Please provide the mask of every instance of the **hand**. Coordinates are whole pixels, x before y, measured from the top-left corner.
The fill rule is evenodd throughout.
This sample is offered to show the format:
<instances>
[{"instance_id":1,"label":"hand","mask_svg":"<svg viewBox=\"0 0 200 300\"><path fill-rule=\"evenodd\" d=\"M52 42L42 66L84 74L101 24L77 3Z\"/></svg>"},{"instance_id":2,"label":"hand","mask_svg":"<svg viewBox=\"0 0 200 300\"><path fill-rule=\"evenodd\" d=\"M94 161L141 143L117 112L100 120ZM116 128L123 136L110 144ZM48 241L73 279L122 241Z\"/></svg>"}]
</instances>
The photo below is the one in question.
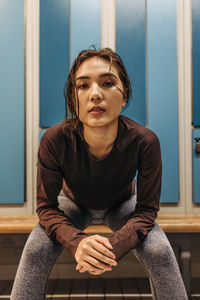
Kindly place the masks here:
<instances>
[{"instance_id":1,"label":"hand","mask_svg":"<svg viewBox=\"0 0 200 300\"><path fill-rule=\"evenodd\" d=\"M112 266L116 266L117 264L115 260L115 256L110 250L112 249L112 245L110 244L109 239L98 235L93 235L95 236L90 236L85 238L80 242L78 246L75 254L75 258L78 264L77 263L76 270L77 270L82 273L86 271L88 271L90 274L97 275L104 273L106 271L110 271L112 270Z\"/></svg>"}]
</instances>

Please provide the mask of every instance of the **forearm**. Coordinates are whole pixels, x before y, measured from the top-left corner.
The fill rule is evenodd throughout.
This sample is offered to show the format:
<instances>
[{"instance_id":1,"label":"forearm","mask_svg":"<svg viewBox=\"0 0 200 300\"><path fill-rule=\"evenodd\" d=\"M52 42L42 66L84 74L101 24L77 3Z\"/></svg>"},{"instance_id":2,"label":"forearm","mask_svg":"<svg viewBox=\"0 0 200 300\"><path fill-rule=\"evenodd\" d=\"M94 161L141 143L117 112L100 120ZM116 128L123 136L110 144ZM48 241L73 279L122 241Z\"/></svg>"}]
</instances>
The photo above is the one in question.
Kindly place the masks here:
<instances>
[{"instance_id":1,"label":"forearm","mask_svg":"<svg viewBox=\"0 0 200 300\"><path fill-rule=\"evenodd\" d=\"M88 236L87 234L80 230L74 227L69 218L64 214L57 208L43 208L39 207L37 211L39 218L39 222L41 226L45 228L46 234L52 239L56 240L60 243L71 252L72 255L74 256L79 243L84 238Z\"/></svg>"},{"instance_id":2,"label":"forearm","mask_svg":"<svg viewBox=\"0 0 200 300\"><path fill-rule=\"evenodd\" d=\"M122 228L110 235L109 240L113 248L112 252L116 255L116 261L120 260L122 257L132 249L136 247L147 235L149 231L153 228L157 214L157 211L151 208L147 209L137 207L135 211L132 213L127 222Z\"/></svg>"}]
</instances>

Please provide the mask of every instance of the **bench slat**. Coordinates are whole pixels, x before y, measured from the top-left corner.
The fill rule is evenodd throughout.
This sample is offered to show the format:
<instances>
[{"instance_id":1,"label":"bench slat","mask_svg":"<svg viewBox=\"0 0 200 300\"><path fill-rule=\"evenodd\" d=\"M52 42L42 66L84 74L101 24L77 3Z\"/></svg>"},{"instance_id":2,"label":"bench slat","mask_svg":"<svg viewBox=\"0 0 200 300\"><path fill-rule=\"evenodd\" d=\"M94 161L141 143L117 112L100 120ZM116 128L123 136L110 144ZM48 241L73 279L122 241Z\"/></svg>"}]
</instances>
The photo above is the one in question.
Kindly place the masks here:
<instances>
[{"instance_id":1,"label":"bench slat","mask_svg":"<svg viewBox=\"0 0 200 300\"><path fill-rule=\"evenodd\" d=\"M174 215L168 214L160 214L158 218L157 217L157 222L165 232L171 233L176 232L200 232L200 214L178 214ZM12 215L6 216L2 215L0 218L0 233L30 233L34 227L38 223L38 219L37 215ZM112 233L111 229L105 225L101 224L99 225L91 225L86 228L84 232L91 233Z\"/></svg>"}]
</instances>

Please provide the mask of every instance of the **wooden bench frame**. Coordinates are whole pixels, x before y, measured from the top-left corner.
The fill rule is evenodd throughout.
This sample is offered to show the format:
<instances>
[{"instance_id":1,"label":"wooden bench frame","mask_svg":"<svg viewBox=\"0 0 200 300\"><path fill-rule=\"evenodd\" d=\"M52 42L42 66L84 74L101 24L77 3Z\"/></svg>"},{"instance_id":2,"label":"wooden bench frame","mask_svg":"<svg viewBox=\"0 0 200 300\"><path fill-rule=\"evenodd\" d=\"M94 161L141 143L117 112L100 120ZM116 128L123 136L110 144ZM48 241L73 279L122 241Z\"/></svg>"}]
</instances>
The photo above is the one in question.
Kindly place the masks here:
<instances>
[{"instance_id":1,"label":"wooden bench frame","mask_svg":"<svg viewBox=\"0 0 200 300\"><path fill-rule=\"evenodd\" d=\"M172 246L177 246L179 250L179 264L182 276L186 287L187 292L189 299L191 296L191 248L194 242L200 246L200 214L178 214L173 215L171 214L160 214L156 221L167 235L169 239ZM38 222L38 218L37 215L12 215L6 216L2 215L0 218L0 234L26 234L31 232L34 227ZM108 234L112 232L110 228L105 225L91 225L86 228L85 232L89 234Z\"/></svg>"}]
</instances>

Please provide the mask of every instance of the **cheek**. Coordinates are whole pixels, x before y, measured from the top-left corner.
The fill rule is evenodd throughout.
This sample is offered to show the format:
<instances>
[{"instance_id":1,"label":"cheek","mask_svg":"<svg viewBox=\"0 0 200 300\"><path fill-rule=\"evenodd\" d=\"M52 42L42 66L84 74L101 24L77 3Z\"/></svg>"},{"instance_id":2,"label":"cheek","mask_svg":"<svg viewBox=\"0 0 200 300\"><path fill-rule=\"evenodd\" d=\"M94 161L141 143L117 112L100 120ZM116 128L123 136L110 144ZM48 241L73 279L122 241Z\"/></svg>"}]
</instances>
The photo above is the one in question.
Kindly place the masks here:
<instances>
[{"instance_id":1,"label":"cheek","mask_svg":"<svg viewBox=\"0 0 200 300\"><path fill-rule=\"evenodd\" d=\"M76 105L76 110L78 110L78 106L80 111L80 106L81 108L84 104L82 103L84 103L84 99L83 95L79 92L77 92L76 97L76 102L75 107Z\"/></svg>"},{"instance_id":2,"label":"cheek","mask_svg":"<svg viewBox=\"0 0 200 300\"><path fill-rule=\"evenodd\" d=\"M79 101L79 107L78 106L78 103L77 106L76 110L77 114L78 115L80 120L85 119L87 111L86 106L83 101ZM78 111L78 107L79 108L79 113Z\"/></svg>"},{"instance_id":3,"label":"cheek","mask_svg":"<svg viewBox=\"0 0 200 300\"><path fill-rule=\"evenodd\" d=\"M122 110L122 106L121 101L114 101L112 102L114 103L110 104L110 108L108 112L109 112L109 114L115 117L116 116L120 115L120 114Z\"/></svg>"},{"instance_id":4,"label":"cheek","mask_svg":"<svg viewBox=\"0 0 200 300\"><path fill-rule=\"evenodd\" d=\"M117 90L117 91L114 92L110 98L110 99L112 103L112 105L113 105L117 108L115 109L120 109L122 106L124 102L122 93Z\"/></svg>"}]
</instances>

